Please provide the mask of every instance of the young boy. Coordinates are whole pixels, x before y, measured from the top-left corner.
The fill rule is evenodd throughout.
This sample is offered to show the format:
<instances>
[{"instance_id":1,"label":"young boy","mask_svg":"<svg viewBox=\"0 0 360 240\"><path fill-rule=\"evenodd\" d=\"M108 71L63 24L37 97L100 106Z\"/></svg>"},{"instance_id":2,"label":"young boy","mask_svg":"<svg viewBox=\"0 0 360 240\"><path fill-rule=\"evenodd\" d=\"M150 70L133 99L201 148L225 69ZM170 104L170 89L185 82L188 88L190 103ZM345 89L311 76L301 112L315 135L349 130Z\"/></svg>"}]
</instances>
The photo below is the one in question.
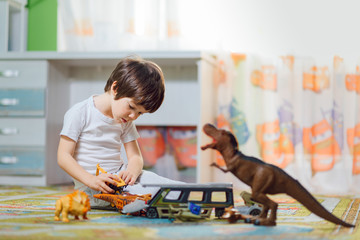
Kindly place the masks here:
<instances>
[{"instance_id":1,"label":"young boy","mask_svg":"<svg viewBox=\"0 0 360 240\"><path fill-rule=\"evenodd\" d=\"M143 166L143 159L136 139L139 135L133 122L142 114L155 112L163 102L165 89L163 73L155 63L138 58L128 58L120 61L110 76L104 88L105 92L100 95L95 95L82 102L78 103L68 110L65 116L58 149L58 164L63 169L74 179L75 188L85 192L89 195L91 207L105 207L110 203L91 197L99 192L110 193L115 192L107 184L112 184L116 185L114 180L122 178L128 186L124 190L137 194L156 193L157 188L148 188L142 187L141 183L182 183L162 177L151 172L142 170ZM121 144L124 147L128 161L126 165L120 155ZM107 172L95 177L97 163Z\"/></svg>"}]
</instances>

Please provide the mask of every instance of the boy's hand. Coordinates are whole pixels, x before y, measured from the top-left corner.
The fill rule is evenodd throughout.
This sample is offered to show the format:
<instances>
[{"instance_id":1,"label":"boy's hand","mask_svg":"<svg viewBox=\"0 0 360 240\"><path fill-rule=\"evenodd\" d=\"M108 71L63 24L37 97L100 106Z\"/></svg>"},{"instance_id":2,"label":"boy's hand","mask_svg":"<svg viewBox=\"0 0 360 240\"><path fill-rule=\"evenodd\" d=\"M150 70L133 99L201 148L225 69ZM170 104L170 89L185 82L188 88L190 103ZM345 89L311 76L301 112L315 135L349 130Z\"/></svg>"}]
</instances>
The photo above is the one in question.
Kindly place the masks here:
<instances>
[{"instance_id":1,"label":"boy's hand","mask_svg":"<svg viewBox=\"0 0 360 240\"><path fill-rule=\"evenodd\" d=\"M119 177L124 180L125 183L129 185L133 185L137 179L138 177L138 175L132 172L127 170L124 170L119 172L118 177Z\"/></svg>"},{"instance_id":2,"label":"boy's hand","mask_svg":"<svg viewBox=\"0 0 360 240\"><path fill-rule=\"evenodd\" d=\"M114 180L114 179L118 181L120 180L118 177L118 176L108 173L101 173L101 174L97 176L93 176L87 184L88 186L89 187L94 190L100 191L103 193L114 193L115 191L107 185L110 184L116 185L116 183Z\"/></svg>"}]
</instances>

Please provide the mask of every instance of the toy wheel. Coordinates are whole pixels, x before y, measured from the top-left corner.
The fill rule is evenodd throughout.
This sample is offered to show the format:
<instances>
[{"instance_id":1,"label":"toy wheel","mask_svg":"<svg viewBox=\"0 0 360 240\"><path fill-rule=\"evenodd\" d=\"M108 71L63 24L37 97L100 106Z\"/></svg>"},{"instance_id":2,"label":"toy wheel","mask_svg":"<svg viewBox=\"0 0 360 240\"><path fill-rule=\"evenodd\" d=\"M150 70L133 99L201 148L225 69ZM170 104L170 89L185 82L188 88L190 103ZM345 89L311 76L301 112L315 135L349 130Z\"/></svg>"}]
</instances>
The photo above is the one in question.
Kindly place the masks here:
<instances>
[{"instance_id":1,"label":"toy wheel","mask_svg":"<svg viewBox=\"0 0 360 240\"><path fill-rule=\"evenodd\" d=\"M221 218L224 213L224 208L216 208L215 211L215 217L220 218Z\"/></svg>"},{"instance_id":2,"label":"toy wheel","mask_svg":"<svg viewBox=\"0 0 360 240\"><path fill-rule=\"evenodd\" d=\"M156 209L154 208L148 208L146 214L147 217L150 218L158 218L158 213Z\"/></svg>"},{"instance_id":3,"label":"toy wheel","mask_svg":"<svg viewBox=\"0 0 360 240\"><path fill-rule=\"evenodd\" d=\"M251 210L249 214L253 216L257 216L260 215L261 211L258 209L255 209Z\"/></svg>"}]
</instances>

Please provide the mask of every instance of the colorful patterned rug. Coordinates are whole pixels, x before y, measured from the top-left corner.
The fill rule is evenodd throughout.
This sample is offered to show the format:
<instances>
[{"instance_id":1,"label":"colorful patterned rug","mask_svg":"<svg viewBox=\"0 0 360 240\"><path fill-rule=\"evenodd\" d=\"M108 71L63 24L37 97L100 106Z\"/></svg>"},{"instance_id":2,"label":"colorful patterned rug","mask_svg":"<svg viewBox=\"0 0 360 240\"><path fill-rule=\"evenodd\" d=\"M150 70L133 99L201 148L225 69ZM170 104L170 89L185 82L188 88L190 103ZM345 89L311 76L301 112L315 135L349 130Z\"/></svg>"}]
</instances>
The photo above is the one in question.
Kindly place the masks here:
<instances>
[{"instance_id":1,"label":"colorful patterned rug","mask_svg":"<svg viewBox=\"0 0 360 240\"><path fill-rule=\"evenodd\" d=\"M359 225L360 196L315 196L332 213L350 223L357 224L356 228L346 228L332 224L310 213L305 207L286 195L277 195L270 197L279 203L277 226L273 227L256 226L242 222L230 224L225 220L214 218L200 222L192 222L176 223L166 219L149 219L145 217L127 216L114 211L92 210L88 213L89 220L74 220L72 215L69 223L54 220L55 201L61 197L72 192L72 187L68 186L56 187L23 187L1 186L0 191L0 239L108 239L177 239L235 239L239 238L250 239L349 239L360 239ZM240 206L244 203L236 190L235 193L235 203Z\"/></svg>"}]
</instances>

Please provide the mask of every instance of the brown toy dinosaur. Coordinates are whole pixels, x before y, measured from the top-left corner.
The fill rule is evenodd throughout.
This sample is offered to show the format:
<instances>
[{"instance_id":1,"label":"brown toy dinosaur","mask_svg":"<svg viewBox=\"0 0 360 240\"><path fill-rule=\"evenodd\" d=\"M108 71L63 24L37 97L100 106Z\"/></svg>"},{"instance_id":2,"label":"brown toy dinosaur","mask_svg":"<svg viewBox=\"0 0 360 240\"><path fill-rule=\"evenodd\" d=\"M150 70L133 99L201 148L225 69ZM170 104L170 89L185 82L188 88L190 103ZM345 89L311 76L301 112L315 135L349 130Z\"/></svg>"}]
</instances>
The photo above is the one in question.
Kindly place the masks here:
<instances>
[{"instance_id":1,"label":"brown toy dinosaur","mask_svg":"<svg viewBox=\"0 0 360 240\"><path fill-rule=\"evenodd\" d=\"M273 165L264 162L254 157L250 157L245 155L238 150L238 142L232 133L226 130L218 129L214 126L210 124L206 124L203 128L204 133L214 139L214 142L201 147L202 150L209 148L217 150L222 154L226 164L227 170L223 169L215 163L211 164L224 172L230 172L243 182L251 187L252 191L252 200L261 204L263 208L260 215L247 220L247 222L252 222L256 225L262 225L271 226L276 225L276 216L278 204L267 197L267 194L272 194L285 193L297 200L309 210L320 217L325 219L333 223L348 227L356 227L353 225L345 222L335 216L326 210L300 183L281 169ZM269 217L268 215L269 209L271 210Z\"/></svg>"}]
</instances>

